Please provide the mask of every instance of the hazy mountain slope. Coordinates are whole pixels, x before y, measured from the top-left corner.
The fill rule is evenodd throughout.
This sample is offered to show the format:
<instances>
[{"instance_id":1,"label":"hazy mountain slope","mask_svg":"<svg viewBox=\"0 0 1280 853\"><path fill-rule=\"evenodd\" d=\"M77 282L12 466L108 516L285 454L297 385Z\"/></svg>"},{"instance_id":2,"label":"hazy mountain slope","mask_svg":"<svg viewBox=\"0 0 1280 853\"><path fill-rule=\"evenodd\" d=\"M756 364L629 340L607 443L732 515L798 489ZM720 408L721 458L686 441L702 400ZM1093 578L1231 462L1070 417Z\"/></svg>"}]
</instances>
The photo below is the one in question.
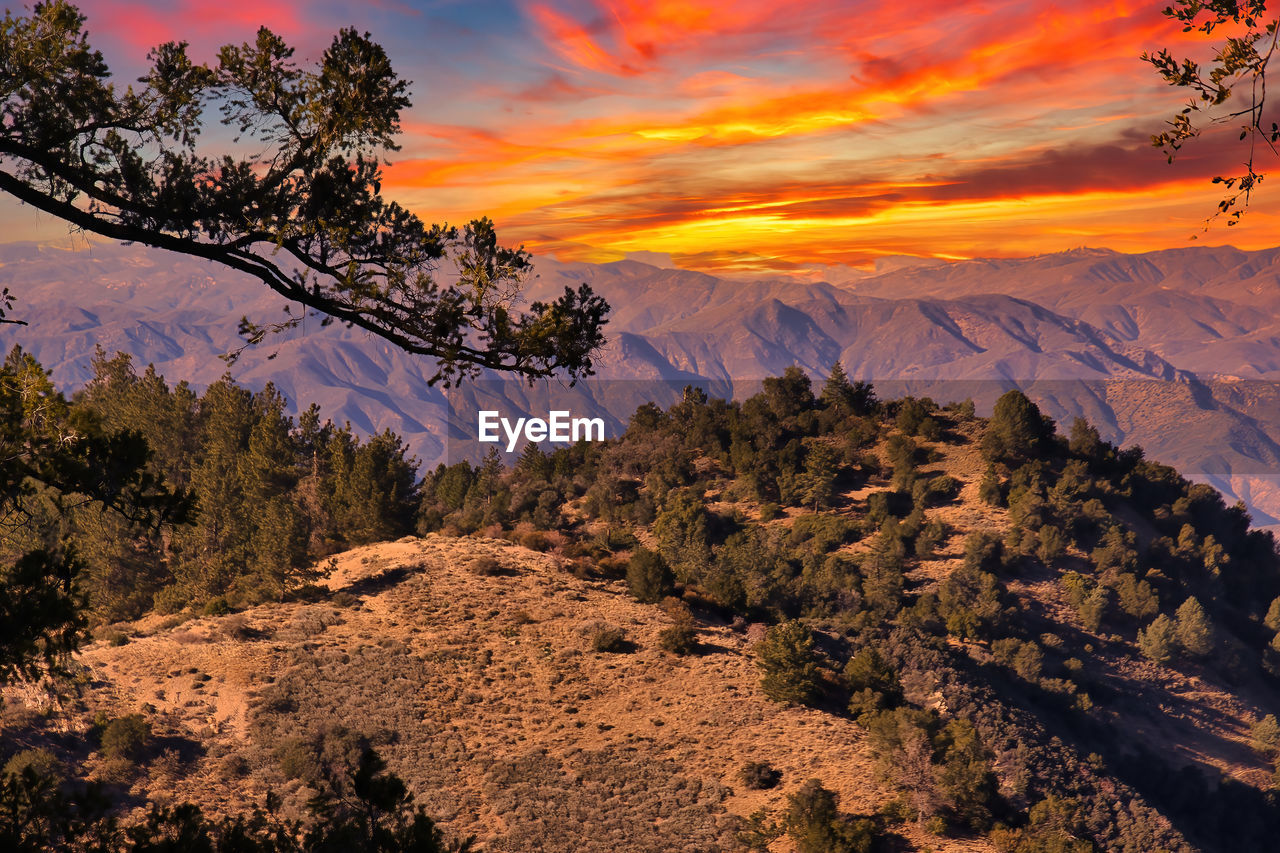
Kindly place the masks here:
<instances>
[{"instance_id":1,"label":"hazy mountain slope","mask_svg":"<svg viewBox=\"0 0 1280 853\"><path fill-rule=\"evenodd\" d=\"M1276 319L1280 314L1280 249L1246 252L1223 247L1169 250L1136 255L1089 249L1016 260L976 260L941 266L915 267L860 281L848 286L863 295L961 298L982 293L1013 294L1088 323L1120 339L1135 342L1200 374L1215 372L1264 378L1276 369ZM1247 342L1246 352L1222 346L1237 339ZM1240 363L1242 354L1258 363Z\"/></svg>"},{"instance_id":2,"label":"hazy mountain slope","mask_svg":"<svg viewBox=\"0 0 1280 853\"><path fill-rule=\"evenodd\" d=\"M749 393L760 379L795 363L819 377L839 358L852 375L947 399L974 397L981 408L1013 384L1029 386L1060 421L1081 413L1098 422L1108 440L1142 444L1150 453L1249 501L1263 522L1280 516L1276 482L1280 411L1264 382L1242 395L1239 379L1271 380L1280 374L1280 249L1248 253L1229 248L1200 248L1131 255L1089 249L1033 258L906 266L840 286L786 281L739 282L629 261L599 265L541 260L528 296L545 299L585 280L610 301L609 346L599 362L600 379L637 381L625 388L588 383L584 405L618 426L644 400L691 382L711 383L713 393ZM278 317L283 304L260 284L195 259L134 247L97 245L84 252L10 243L0 247L0 282L19 296L16 314L31 325L0 327L0 344L22 343L68 388L86 381L94 347L131 352L140 366L152 361L167 378L206 386L229 368L217 357L240 346L234 330L240 316ZM403 435L421 461L431 464L448 456L447 400L427 383L430 361L402 353L364 332L312 324L246 353L229 371L255 389L272 380L296 404L319 403L329 416L366 432L390 428ZM541 394L495 381L484 393L464 391L470 407L482 396L509 404L533 401ZM1130 382L1173 381L1175 388L1140 390Z\"/></svg>"}]
</instances>

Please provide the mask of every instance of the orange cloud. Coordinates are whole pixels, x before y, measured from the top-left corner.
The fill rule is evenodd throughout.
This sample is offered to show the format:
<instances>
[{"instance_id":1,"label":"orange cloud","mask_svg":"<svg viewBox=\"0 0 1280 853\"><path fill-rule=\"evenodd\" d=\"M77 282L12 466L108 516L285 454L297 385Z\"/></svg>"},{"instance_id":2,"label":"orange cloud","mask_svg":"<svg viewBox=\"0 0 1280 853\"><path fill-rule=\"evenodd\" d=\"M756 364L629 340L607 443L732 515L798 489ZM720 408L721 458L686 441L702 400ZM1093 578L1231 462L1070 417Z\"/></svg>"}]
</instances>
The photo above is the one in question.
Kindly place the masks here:
<instances>
[{"instance_id":1,"label":"orange cloud","mask_svg":"<svg viewBox=\"0 0 1280 853\"><path fill-rule=\"evenodd\" d=\"M885 253L970 256L1037 252L1087 243L1145 249L1184 242L1213 210L1217 192L1207 178L1239 169L1232 139L1202 138L1171 168L1145 140L1181 102L1137 56L1162 45L1191 50L1198 43L1145 3L1081 0L1068 8L1013 0L921 0L909 9L885 0L828 4L783 0L531 0L499 20L481 1L410 9L393 0L378 0L378 16L397 16L405 31L375 32L404 76L415 81L416 106L404 116L403 148L385 170L385 190L430 220L460 221L482 213L494 217L505 239L572 257L617 257L639 249L668 252L685 264L721 269L806 269L813 263L861 263ZM137 49L168 39L196 37L198 49L250 38L259 23L273 27L313 56L337 28L374 14L363 6L218 5L200 0L85 0L90 30ZM1237 243L1274 242L1271 213L1260 215L1229 234ZM446 29L422 22L443 8L461 16ZM353 20L321 21L340 12Z\"/></svg>"}]
</instances>

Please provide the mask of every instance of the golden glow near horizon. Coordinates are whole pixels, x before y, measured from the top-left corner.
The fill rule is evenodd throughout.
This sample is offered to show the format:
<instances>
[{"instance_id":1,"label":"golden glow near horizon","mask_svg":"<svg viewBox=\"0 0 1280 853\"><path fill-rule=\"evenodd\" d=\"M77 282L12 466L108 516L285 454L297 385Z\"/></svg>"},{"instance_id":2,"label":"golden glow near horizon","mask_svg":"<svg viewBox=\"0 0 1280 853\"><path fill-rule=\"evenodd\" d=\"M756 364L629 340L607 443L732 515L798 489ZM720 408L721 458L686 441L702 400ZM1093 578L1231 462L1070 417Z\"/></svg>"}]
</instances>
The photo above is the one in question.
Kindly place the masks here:
<instances>
[{"instance_id":1,"label":"golden glow near horizon","mask_svg":"<svg viewBox=\"0 0 1280 853\"><path fill-rule=\"evenodd\" d=\"M404 116L403 146L386 169L384 191L431 221L454 222L488 214L505 241L565 259L608 260L643 251L670 254L682 267L769 273L833 264L863 264L893 253L956 258L1037 254L1088 245L1135 251L1188 245L1192 239L1251 248L1274 245L1280 201L1266 182L1240 227L1203 226L1220 196L1210 176L1237 173L1242 155L1232 129L1191 143L1172 167L1148 141L1185 96L1163 85L1138 55L1165 46L1196 50L1195 40L1160 14L1162 3L1086 1L1064 4L924 0L909 9L882 0L831 4L745 0L567 0L453 3L281 4L265 7L186 0L175 2L81 2L92 40L124 80L135 75L147 47L165 39L190 39L197 57L266 23L299 46L299 57L314 57L338 27L355 24L385 45L402 75L414 81L415 106ZM0 215L19 236L31 212L7 202Z\"/></svg>"}]
</instances>

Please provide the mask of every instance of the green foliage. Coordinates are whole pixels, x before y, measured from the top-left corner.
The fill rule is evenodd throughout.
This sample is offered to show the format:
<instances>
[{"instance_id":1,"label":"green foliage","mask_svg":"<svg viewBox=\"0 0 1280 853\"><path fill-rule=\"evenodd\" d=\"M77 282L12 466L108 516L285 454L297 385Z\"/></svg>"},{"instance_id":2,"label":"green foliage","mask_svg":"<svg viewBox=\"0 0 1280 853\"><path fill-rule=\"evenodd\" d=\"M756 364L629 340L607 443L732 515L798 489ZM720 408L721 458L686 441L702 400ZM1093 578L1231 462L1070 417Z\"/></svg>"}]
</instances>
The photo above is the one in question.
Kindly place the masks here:
<instances>
[{"instance_id":1,"label":"green foliage","mask_svg":"<svg viewBox=\"0 0 1280 853\"><path fill-rule=\"evenodd\" d=\"M870 853L877 837L871 820L851 818L839 813L839 796L824 787L819 779L809 779L796 792L787 796L787 809L783 819L783 824L798 853Z\"/></svg>"},{"instance_id":2,"label":"green foliage","mask_svg":"<svg viewBox=\"0 0 1280 853\"><path fill-rule=\"evenodd\" d=\"M123 545L102 550L102 556L122 559L114 577L131 583L130 571L154 544L151 538L164 523L184 520L191 505L185 494L172 491L149 466L150 456L145 440L137 432L112 430L90 413L72 406L55 390L45 369L16 346L0 367L0 445L9 449L0 456L0 513L5 519L5 535L0 538L0 684L17 675L34 676L61 665L84 639L85 617L81 586L86 564L74 523L76 516L94 518L112 535L139 535L144 542L136 549ZM125 594L121 608L130 611L137 603ZM140 573L137 582L145 590L151 579Z\"/></svg>"},{"instance_id":3,"label":"green foliage","mask_svg":"<svg viewBox=\"0 0 1280 853\"><path fill-rule=\"evenodd\" d=\"M1002 540L993 533L985 531L977 531L966 537L964 545L964 565L967 569L980 572L995 573L1003 569L1004 559L1004 548Z\"/></svg>"},{"instance_id":4,"label":"green foliage","mask_svg":"<svg viewBox=\"0 0 1280 853\"><path fill-rule=\"evenodd\" d=\"M702 496L692 490L680 490L672 493L654 523L653 530L658 543L658 551L673 571L677 579L683 583L695 582L706 570L711 560L711 538L709 520Z\"/></svg>"},{"instance_id":5,"label":"green foliage","mask_svg":"<svg viewBox=\"0 0 1280 853\"><path fill-rule=\"evenodd\" d=\"M230 613L231 609L225 597L219 596L208 601L203 608L202 613L207 616L221 616Z\"/></svg>"},{"instance_id":6,"label":"green foliage","mask_svg":"<svg viewBox=\"0 0 1280 853\"><path fill-rule=\"evenodd\" d=\"M20 775L0 774L0 849L16 851L91 850L95 853L142 853L146 851L201 851L224 853L435 853L467 853L473 849L472 839L447 841L398 777L385 772L385 762L372 750L362 746L350 767L324 765L315 770L315 794L309 805L310 819L305 823L283 820L278 814L279 798L268 794L266 810L210 821L197 807L186 802L169 808L152 804L141 820L124 828L109 808L109 803L97 787L66 795L53 780L29 768Z\"/></svg>"},{"instance_id":7,"label":"green foliage","mask_svg":"<svg viewBox=\"0 0 1280 853\"><path fill-rule=\"evenodd\" d=\"M1016 829L1000 826L991 833L991 840L1002 853L1095 853L1097 846L1089 839L1079 837L1088 830L1081 814L1081 803L1077 800L1050 795L1029 808L1026 826Z\"/></svg>"},{"instance_id":8,"label":"green foliage","mask_svg":"<svg viewBox=\"0 0 1280 853\"><path fill-rule=\"evenodd\" d=\"M893 470L892 484L894 489L902 491L909 491L914 483L916 476L916 459L918 451L918 446L915 441L904 435L892 435L886 445L886 450L888 461Z\"/></svg>"},{"instance_id":9,"label":"green foliage","mask_svg":"<svg viewBox=\"0 0 1280 853\"><path fill-rule=\"evenodd\" d=\"M1063 574L1062 581L1069 602L1076 611L1087 631L1097 632L1100 628L1109 603L1109 594L1107 589L1097 584L1093 579L1073 571Z\"/></svg>"},{"instance_id":10,"label":"green foliage","mask_svg":"<svg viewBox=\"0 0 1280 853\"><path fill-rule=\"evenodd\" d=\"M997 661L1010 669L1024 680L1033 683L1038 683L1042 673L1043 661L1043 653L1036 643L1015 638L1005 638L995 641L992 645L993 655Z\"/></svg>"},{"instance_id":11,"label":"green foliage","mask_svg":"<svg viewBox=\"0 0 1280 853\"><path fill-rule=\"evenodd\" d=\"M836 452L828 442L815 440L807 443L804 468L801 478L799 494L802 502L816 512L829 506L835 495L835 485L839 470Z\"/></svg>"},{"instance_id":12,"label":"green foliage","mask_svg":"<svg viewBox=\"0 0 1280 853\"><path fill-rule=\"evenodd\" d=\"M1250 744L1258 752L1268 758L1274 758L1280 751L1280 724L1274 714L1268 714L1253 724L1250 731Z\"/></svg>"},{"instance_id":13,"label":"green foliage","mask_svg":"<svg viewBox=\"0 0 1280 853\"><path fill-rule=\"evenodd\" d=\"M877 401L872 386L868 383L860 381L850 382L840 361L836 361L832 367L831 372L822 390L820 398L825 406L836 409L846 415L864 415L874 410Z\"/></svg>"},{"instance_id":14,"label":"green foliage","mask_svg":"<svg viewBox=\"0 0 1280 853\"><path fill-rule=\"evenodd\" d=\"M1266 76L1276 43L1277 21L1267 13L1265 0L1174 0L1162 13L1181 25L1183 32L1197 30L1208 35L1220 27L1230 32L1220 43L1212 46L1210 62L1197 58L1178 59L1166 49L1141 55L1167 84L1187 90L1190 96L1185 107L1171 117L1168 129L1151 137L1152 143L1163 150L1171 164L1185 142L1198 137L1202 131L1222 123L1240 121L1239 139L1248 143L1241 155L1245 171L1231 176L1215 175L1212 180L1227 190L1214 215L1226 215L1228 225L1235 225L1248 207L1251 196L1264 177L1255 160L1255 149L1273 148L1280 139L1280 131L1266 108ZM1233 99L1233 93L1243 89L1249 94Z\"/></svg>"},{"instance_id":15,"label":"green foliage","mask_svg":"<svg viewBox=\"0 0 1280 853\"><path fill-rule=\"evenodd\" d=\"M303 309L282 322L240 322L248 344L315 314L362 327L409 352L432 356L437 380L452 382L489 368L535 378L564 370L571 377L590 375L609 306L585 285L549 303L534 302L524 314L511 308L531 265L527 252L500 247L489 219L476 219L462 229L424 224L416 215L380 196L384 154L394 149L409 85L394 72L384 49L354 29L342 29L312 69L296 64L293 49L264 27L250 43L223 46L210 66L192 62L185 42L167 42L148 55L153 67L127 88L113 83L101 54L90 47L77 7L61 1L36 5L28 17L6 13L0 31L0 56L6 57L0 156L13 165L0 173L0 189L83 230L210 259L256 278ZM224 153L203 153L198 147L206 117L219 111L240 144ZM455 284L432 275L445 258L458 270Z\"/></svg>"},{"instance_id":16,"label":"green foliage","mask_svg":"<svg viewBox=\"0 0 1280 853\"><path fill-rule=\"evenodd\" d=\"M1063 556L1066 550L1067 539L1061 529L1052 525L1045 525L1039 529L1036 555L1044 563L1051 564Z\"/></svg>"},{"instance_id":17,"label":"green foliage","mask_svg":"<svg viewBox=\"0 0 1280 853\"><path fill-rule=\"evenodd\" d=\"M226 599L228 604L276 600L325 576L327 566L318 559L334 548L397 537L411 531L419 502L414 461L406 458L400 439L386 432L361 442L348 430L322 421L314 405L295 421L285 414L287 403L271 384L255 395L223 377L198 398L181 385L171 389L150 367L140 378L124 353L109 360L100 352L94 362L95 376L71 407L115 425L139 429L148 444L160 449L146 464L156 474L190 485L199 509L193 524L177 527L167 541L158 535L138 541L93 514L73 514L74 540L88 565L86 587L93 610L103 618L134 618L152 604L173 611L193 602ZM179 440L171 431L187 430Z\"/></svg>"},{"instance_id":18,"label":"green foliage","mask_svg":"<svg viewBox=\"0 0 1280 853\"><path fill-rule=\"evenodd\" d=\"M1002 613L1000 583L993 575L965 565L950 573L943 581L939 588L938 611L949 633L957 637L971 639L988 635L998 622Z\"/></svg>"},{"instance_id":19,"label":"green foliage","mask_svg":"<svg viewBox=\"0 0 1280 853\"><path fill-rule=\"evenodd\" d=\"M980 830L990 826L992 814L991 810L997 799L997 780L991 765L991 754L982 743L975 727L968 720L956 719L946 724L935 743L935 748L940 754L940 765L937 772L938 787L955 820L969 829Z\"/></svg>"},{"instance_id":20,"label":"green foliage","mask_svg":"<svg viewBox=\"0 0 1280 853\"><path fill-rule=\"evenodd\" d=\"M1215 632L1212 624L1200 603L1195 597L1187 599L1176 611L1174 631L1178 645L1187 655L1195 659L1203 659L1211 655L1215 647Z\"/></svg>"},{"instance_id":21,"label":"green foliage","mask_svg":"<svg viewBox=\"0 0 1280 853\"><path fill-rule=\"evenodd\" d=\"M106 757L136 761L144 755L151 737L150 723L140 714L130 714L110 721L103 730L101 736L101 750Z\"/></svg>"},{"instance_id":22,"label":"green foliage","mask_svg":"<svg viewBox=\"0 0 1280 853\"><path fill-rule=\"evenodd\" d=\"M52 752L44 748L22 749L9 758L0 772L0 777L21 777L26 773L31 773L40 778L50 780L56 783L61 782L65 774L65 767Z\"/></svg>"},{"instance_id":23,"label":"green foliage","mask_svg":"<svg viewBox=\"0 0 1280 853\"><path fill-rule=\"evenodd\" d=\"M663 606L672 619L672 624L659 631L659 646L666 651L679 656L690 655L698 649L696 625L691 612L687 605L677 599L668 599Z\"/></svg>"},{"instance_id":24,"label":"green foliage","mask_svg":"<svg viewBox=\"0 0 1280 853\"><path fill-rule=\"evenodd\" d=\"M774 701L804 705L816 701L821 692L817 659L811 630L800 621L794 620L771 627L756 650L757 664L762 673L761 687L766 696Z\"/></svg>"},{"instance_id":25,"label":"green foliage","mask_svg":"<svg viewBox=\"0 0 1280 853\"><path fill-rule=\"evenodd\" d=\"M812 393L810 379L800 368L793 366L786 368L781 376L763 379L762 393L772 412L780 420L792 419L814 408L815 399Z\"/></svg>"},{"instance_id":26,"label":"green foliage","mask_svg":"<svg viewBox=\"0 0 1280 853\"><path fill-rule=\"evenodd\" d=\"M1149 582L1138 579L1130 573L1118 573L1104 579L1115 592L1120 608L1133 619L1141 621L1151 617L1159 611L1159 600Z\"/></svg>"},{"instance_id":27,"label":"green foliage","mask_svg":"<svg viewBox=\"0 0 1280 853\"><path fill-rule=\"evenodd\" d=\"M1048 447L1053 434L1053 425L1023 393L1015 389L1007 392L997 401L982 442L982 449L986 458L993 462L1018 462L1039 457Z\"/></svg>"},{"instance_id":28,"label":"green foliage","mask_svg":"<svg viewBox=\"0 0 1280 853\"><path fill-rule=\"evenodd\" d=\"M1005 506L1005 496L1001 486L1001 482L994 465L989 464L979 485L978 498L984 503L994 506Z\"/></svg>"},{"instance_id":29,"label":"green foliage","mask_svg":"<svg viewBox=\"0 0 1280 853\"><path fill-rule=\"evenodd\" d=\"M1164 614L1160 614L1144 629L1139 631L1137 637L1138 646L1143 655L1155 662L1161 664L1168 663L1173 657L1177 649L1177 641L1176 628L1174 621Z\"/></svg>"},{"instance_id":30,"label":"green foliage","mask_svg":"<svg viewBox=\"0 0 1280 853\"><path fill-rule=\"evenodd\" d=\"M645 603L657 603L674 591L674 577L665 561L660 554L642 547L635 550L628 561L627 570L627 582L629 590L636 599Z\"/></svg>"},{"instance_id":31,"label":"green foliage","mask_svg":"<svg viewBox=\"0 0 1280 853\"><path fill-rule=\"evenodd\" d=\"M875 646L868 645L862 648L849 659L844 668L844 676L850 690L850 712L859 715L896 706L902 702L902 687L896 672Z\"/></svg>"},{"instance_id":32,"label":"green foliage","mask_svg":"<svg viewBox=\"0 0 1280 853\"><path fill-rule=\"evenodd\" d=\"M917 436L922 435L924 426L928 421L936 431L937 424L930 416L936 407L931 400L923 400L908 396L903 398L897 402L897 414L895 420L895 427L906 435Z\"/></svg>"},{"instance_id":33,"label":"green foliage","mask_svg":"<svg viewBox=\"0 0 1280 853\"><path fill-rule=\"evenodd\" d=\"M1104 461L1109 446L1103 442L1097 429L1088 423L1085 419L1078 417L1073 420L1068 436L1068 447L1071 453L1088 462L1096 464Z\"/></svg>"}]
</instances>

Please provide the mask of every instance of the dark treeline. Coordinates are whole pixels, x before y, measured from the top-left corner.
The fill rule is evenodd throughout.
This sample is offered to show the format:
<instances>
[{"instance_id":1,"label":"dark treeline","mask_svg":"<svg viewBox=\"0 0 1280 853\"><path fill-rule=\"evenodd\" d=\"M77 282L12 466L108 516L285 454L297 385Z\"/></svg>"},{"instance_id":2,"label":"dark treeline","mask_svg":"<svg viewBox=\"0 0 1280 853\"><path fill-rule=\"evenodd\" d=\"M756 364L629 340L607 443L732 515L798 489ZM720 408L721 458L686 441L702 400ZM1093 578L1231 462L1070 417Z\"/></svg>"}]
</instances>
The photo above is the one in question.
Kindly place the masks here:
<instances>
[{"instance_id":1,"label":"dark treeline","mask_svg":"<svg viewBox=\"0 0 1280 853\"><path fill-rule=\"evenodd\" d=\"M46 523L30 526L48 537L50 528L74 548L85 565L79 576L95 622L133 620L152 608L165 612L209 604L239 606L275 599L315 578L317 560L339 550L410 533L418 506L416 463L390 430L362 440L349 428L324 421L314 405L295 420L286 414L287 402L271 384L254 394L224 377L198 395L183 382L171 388L152 366L138 374L126 353L109 359L99 350L92 380L65 404L73 416L93 418L105 430L140 434L150 449L149 470L174 489L187 491L195 502L191 523L137 530L126 518L99 505L46 507ZM9 361L23 366L31 381L49 382L39 366L16 353Z\"/></svg>"}]
</instances>

